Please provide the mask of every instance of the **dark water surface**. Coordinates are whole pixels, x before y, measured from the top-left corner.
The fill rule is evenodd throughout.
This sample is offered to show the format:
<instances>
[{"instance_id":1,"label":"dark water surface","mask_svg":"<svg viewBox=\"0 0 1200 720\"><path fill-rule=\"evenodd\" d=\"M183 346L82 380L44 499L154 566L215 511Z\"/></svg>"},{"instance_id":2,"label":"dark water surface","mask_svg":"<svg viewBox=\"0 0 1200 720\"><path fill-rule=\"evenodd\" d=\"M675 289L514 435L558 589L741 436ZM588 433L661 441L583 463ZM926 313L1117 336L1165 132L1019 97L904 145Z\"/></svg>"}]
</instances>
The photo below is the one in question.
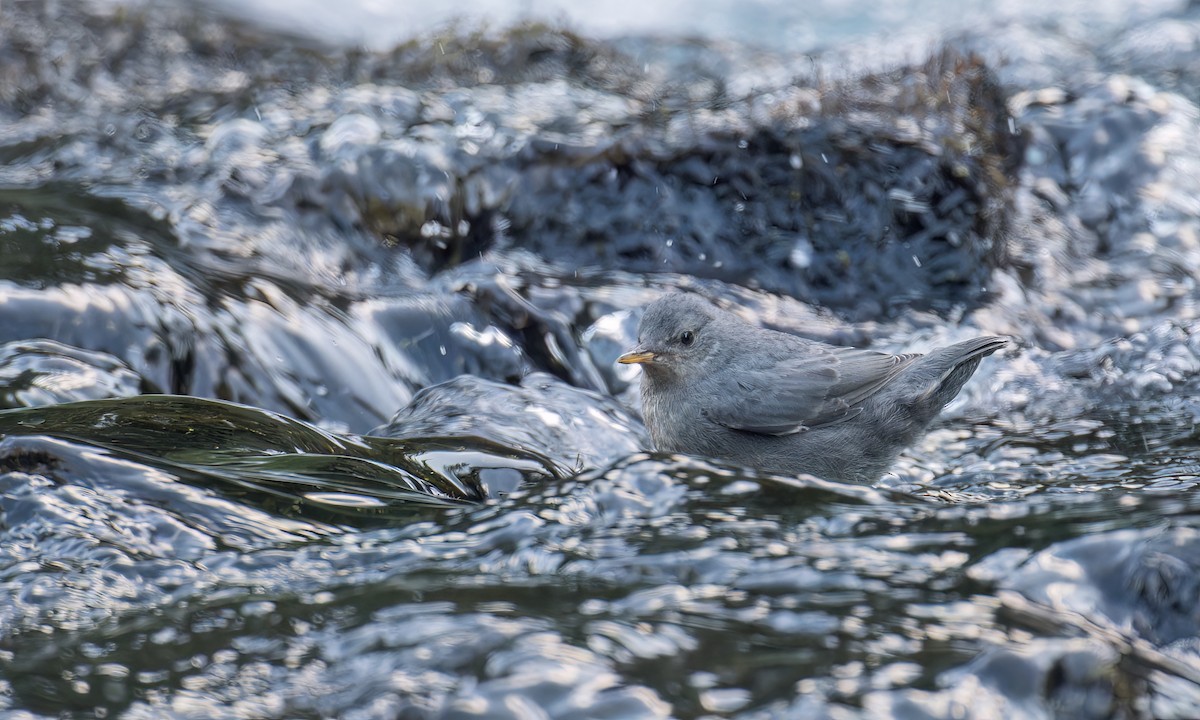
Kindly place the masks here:
<instances>
[{"instance_id":1,"label":"dark water surface","mask_svg":"<svg viewBox=\"0 0 1200 720\"><path fill-rule=\"evenodd\" d=\"M675 717L1192 718L1200 715L1200 340L1196 279L1200 269L1200 10L1179 6L1104 32L1071 21L1003 22L936 45L909 64L863 70L870 48L841 48L816 58L724 42L593 40L549 27L441 34L381 52L320 47L175 6L108 7L70 1L0 6L0 490L0 716L16 718L614 718ZM1014 347L988 360L936 427L873 488L765 475L695 457L649 455L632 372L613 360L632 344L641 307L673 287L698 292L762 325L840 343L914 352L980 334L1011 335Z\"/></svg>"}]
</instances>

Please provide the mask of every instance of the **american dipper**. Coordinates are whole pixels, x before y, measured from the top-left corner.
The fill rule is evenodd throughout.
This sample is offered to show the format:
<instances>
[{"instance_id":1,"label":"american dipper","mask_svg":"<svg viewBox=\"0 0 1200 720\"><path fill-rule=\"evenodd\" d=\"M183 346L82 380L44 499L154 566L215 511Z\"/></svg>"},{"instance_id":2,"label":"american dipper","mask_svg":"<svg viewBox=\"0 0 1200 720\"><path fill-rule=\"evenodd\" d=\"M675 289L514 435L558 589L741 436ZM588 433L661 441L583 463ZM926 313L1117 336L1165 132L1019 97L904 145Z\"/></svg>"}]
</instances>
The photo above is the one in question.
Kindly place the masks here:
<instances>
[{"instance_id":1,"label":"american dipper","mask_svg":"<svg viewBox=\"0 0 1200 720\"><path fill-rule=\"evenodd\" d=\"M784 474L808 473L835 480L872 483L887 469L901 451L915 441L976 370L981 359L1007 344L1007 339L983 336L921 354L893 355L869 350L839 347L783 333L755 327L693 295L676 293L659 298L646 309L639 327L638 347L617 359L621 363L642 365L641 394L643 415L656 450L704 455Z\"/></svg>"}]
</instances>

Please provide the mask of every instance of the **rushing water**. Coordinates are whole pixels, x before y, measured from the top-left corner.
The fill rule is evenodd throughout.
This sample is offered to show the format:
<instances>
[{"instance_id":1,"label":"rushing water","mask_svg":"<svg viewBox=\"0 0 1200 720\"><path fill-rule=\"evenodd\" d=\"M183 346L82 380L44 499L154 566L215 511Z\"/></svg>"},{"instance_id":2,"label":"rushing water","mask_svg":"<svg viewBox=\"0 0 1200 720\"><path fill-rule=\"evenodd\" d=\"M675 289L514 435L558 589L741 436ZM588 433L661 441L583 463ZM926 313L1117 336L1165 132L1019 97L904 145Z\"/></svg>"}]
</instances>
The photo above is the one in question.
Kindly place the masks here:
<instances>
[{"instance_id":1,"label":"rushing water","mask_svg":"<svg viewBox=\"0 0 1200 720\"><path fill-rule=\"evenodd\" d=\"M1036 15L998 17L900 64L867 45L802 57L777 43L590 38L537 24L486 32L447 30L381 51L318 46L177 5L114 6L69 1L0 5L0 409L0 714L6 717L237 718L1041 717L1186 718L1200 716L1200 342L1196 280L1200 267L1200 9L1143 3L1121 24ZM909 352L985 333L1012 336L1012 348L988 359L934 429L872 487L766 475L697 457L653 455L638 415L636 371L613 362L633 341L641 307L676 287L700 293L757 323L833 342Z\"/></svg>"}]
</instances>

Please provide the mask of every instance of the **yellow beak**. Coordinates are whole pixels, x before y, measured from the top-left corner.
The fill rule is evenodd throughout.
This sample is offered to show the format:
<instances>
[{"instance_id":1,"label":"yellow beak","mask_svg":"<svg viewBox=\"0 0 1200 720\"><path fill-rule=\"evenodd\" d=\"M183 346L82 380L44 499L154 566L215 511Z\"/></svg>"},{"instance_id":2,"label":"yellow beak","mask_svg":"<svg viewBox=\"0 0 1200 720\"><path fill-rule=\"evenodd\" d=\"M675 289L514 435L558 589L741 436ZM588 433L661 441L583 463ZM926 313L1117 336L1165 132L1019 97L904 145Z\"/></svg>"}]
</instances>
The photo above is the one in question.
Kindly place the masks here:
<instances>
[{"instance_id":1,"label":"yellow beak","mask_svg":"<svg viewBox=\"0 0 1200 720\"><path fill-rule=\"evenodd\" d=\"M621 355L617 360L618 363L625 364L640 364L652 362L656 357L655 353L648 351L641 351L635 350Z\"/></svg>"}]
</instances>

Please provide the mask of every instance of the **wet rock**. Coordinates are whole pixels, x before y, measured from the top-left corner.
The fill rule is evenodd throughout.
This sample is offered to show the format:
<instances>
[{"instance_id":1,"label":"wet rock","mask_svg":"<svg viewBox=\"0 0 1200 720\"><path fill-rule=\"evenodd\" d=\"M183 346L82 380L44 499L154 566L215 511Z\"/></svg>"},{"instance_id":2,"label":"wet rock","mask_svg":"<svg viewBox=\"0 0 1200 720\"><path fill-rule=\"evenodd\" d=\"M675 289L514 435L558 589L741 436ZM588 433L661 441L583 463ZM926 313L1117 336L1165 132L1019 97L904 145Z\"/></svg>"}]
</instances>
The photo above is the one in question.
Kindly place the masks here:
<instances>
[{"instance_id":1,"label":"wet rock","mask_svg":"<svg viewBox=\"0 0 1200 720\"><path fill-rule=\"evenodd\" d=\"M863 704L873 714L901 717L947 718L968 716L1079 717L1186 717L1200 692L1200 657L1180 639L1193 639L1200 625L1193 601L1197 593L1197 572L1191 548L1200 538L1190 527L1167 530L1123 530L1067 540L1024 560L1014 571L1011 558L985 560L972 575L981 578L998 571L1003 611L1039 635L1056 635L986 649L976 660L961 668L943 673L937 680L942 690L871 693Z\"/></svg>"},{"instance_id":2,"label":"wet rock","mask_svg":"<svg viewBox=\"0 0 1200 720\"><path fill-rule=\"evenodd\" d=\"M524 377L519 386L501 384L473 376L463 376L422 390L414 398L412 403L394 416L387 425L375 429L370 434L393 438L428 437L483 437L498 443L546 457L565 472L577 472L584 469L603 467L618 459L649 447L649 438L642 423L611 399L567 385L553 377L540 372Z\"/></svg>"},{"instance_id":3,"label":"wet rock","mask_svg":"<svg viewBox=\"0 0 1200 720\"><path fill-rule=\"evenodd\" d=\"M1111 649L1078 640L1037 641L1017 650L997 650L985 653L968 667L946 673L938 681L945 689L935 692L912 690L888 693L871 693L863 703L871 716L949 720L964 717L1020 717L1049 719L1067 715L1078 718L1136 717L1144 708L1123 707L1122 694L1133 691L1128 684L1137 680L1122 673L1118 666L1119 655Z\"/></svg>"},{"instance_id":4,"label":"wet rock","mask_svg":"<svg viewBox=\"0 0 1200 720\"><path fill-rule=\"evenodd\" d=\"M1074 539L1054 546L1033 557L1001 584L1018 592L1033 602L1057 613L1076 614L1099 626L1143 638L1156 647L1165 648L1180 640L1200 636L1200 613L1193 601L1200 593L1200 564L1195 549L1200 542L1200 533L1189 527L1164 530L1123 530ZM1200 679L1200 658L1192 657L1196 675ZM1072 592L1062 592L1073 586Z\"/></svg>"},{"instance_id":5,"label":"wet rock","mask_svg":"<svg viewBox=\"0 0 1200 720\"><path fill-rule=\"evenodd\" d=\"M481 42L470 52L431 55L427 70L406 47L402 70L375 56L334 60L288 54L216 84L254 98L254 118L229 107L206 125L203 149L177 135L172 167L139 168L138 153L117 154L113 160L130 177L151 173L196 178L214 203L225 193L246 200L261 214L323 208L351 235L370 234L380 244L400 246L431 271L465 261L489 249L526 248L563 267L599 266L637 272L679 272L787 293L858 319L894 315L909 307L947 311L987 300L987 273L1006 264L1012 169L1019 155L1002 94L983 60L946 51L919 65L829 85L801 78L768 97L729 98L720 90L724 79L707 70L680 86L613 50L558 31L529 28L512 31L506 44ZM110 83L137 88L142 114L160 115L180 99L176 83L142 86L128 78L152 62L189 77L216 69L182 62L189 44L203 59L238 41L215 26L201 25L177 44L140 44L107 26L84 42L116 44L127 59ZM272 70L295 77L338 78L345 97L322 92L296 100L263 83ZM156 202L208 224L227 222L160 196ZM24 91L46 101L69 90L69 82ZM484 83L463 76L468 59L492 74ZM45 30L17 22L9 34L23 40ZM398 98L384 79L414 87ZM126 145L125 128L115 129L116 143ZM80 137L85 146L101 139Z\"/></svg>"},{"instance_id":6,"label":"wet rock","mask_svg":"<svg viewBox=\"0 0 1200 720\"><path fill-rule=\"evenodd\" d=\"M48 436L134 461L151 473L157 467L180 482L220 489L229 496L263 503L284 514L309 512L325 520L328 513L369 520L405 515L411 508L454 506L486 498L489 485L510 487L555 476L555 470L538 454L495 444L476 436L450 438L405 436L404 441L333 435L304 423L254 408L182 396L145 395L132 398L64 404L0 412L0 436Z\"/></svg>"},{"instance_id":7,"label":"wet rock","mask_svg":"<svg viewBox=\"0 0 1200 720\"><path fill-rule=\"evenodd\" d=\"M650 127L627 132L618 145L571 161L571 173L581 166L589 182L581 187L556 177L559 152L545 152L523 175L523 185L507 212L513 242L561 262L575 262L563 248L586 248L599 255L588 262L644 272L681 272L784 292L861 318L891 313L906 306L947 308L954 303L975 303L985 297L986 269L1002 263L1005 255L1004 175L1016 141L1008 132L1002 97L992 86L986 67L977 61L945 55L927 65L823 91L818 112L808 113L803 106L749 123L741 106L720 110L719 135L697 130L660 139ZM882 109L899 105L925 125L889 117ZM938 135L951 126L971 134L962 146ZM971 101L946 106L944 91ZM562 200L545 197L546 189L564 187ZM959 152L970 144L983 151L969 159ZM933 89L933 78L952 78L947 88ZM559 215L534 210L547 205L566 209ZM950 107L958 107L967 114L956 120ZM618 199L612 209L601 196ZM752 270L743 259L755 258Z\"/></svg>"}]
</instances>

